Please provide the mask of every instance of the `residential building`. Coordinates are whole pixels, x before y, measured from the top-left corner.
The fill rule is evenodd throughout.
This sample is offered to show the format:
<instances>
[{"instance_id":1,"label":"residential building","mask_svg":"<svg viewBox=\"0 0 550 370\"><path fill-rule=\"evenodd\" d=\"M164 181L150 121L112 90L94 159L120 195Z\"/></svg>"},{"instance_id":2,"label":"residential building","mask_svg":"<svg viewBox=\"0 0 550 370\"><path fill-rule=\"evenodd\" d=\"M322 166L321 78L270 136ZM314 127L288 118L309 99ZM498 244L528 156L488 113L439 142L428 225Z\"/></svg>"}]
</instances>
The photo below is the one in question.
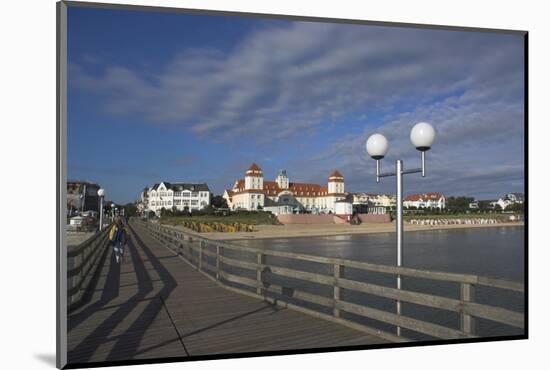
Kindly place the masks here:
<instances>
[{"instance_id":1,"label":"residential building","mask_svg":"<svg viewBox=\"0 0 550 370\"><path fill-rule=\"evenodd\" d=\"M368 200L372 201L373 204L378 207L396 207L396 197L395 195L387 194L380 194Z\"/></svg>"},{"instance_id":2,"label":"residential building","mask_svg":"<svg viewBox=\"0 0 550 370\"><path fill-rule=\"evenodd\" d=\"M500 197L498 201L496 201L495 205L498 204L503 210L510 205L515 204L523 204L524 202L524 197L523 193L508 193L501 198Z\"/></svg>"},{"instance_id":3,"label":"residential building","mask_svg":"<svg viewBox=\"0 0 550 370\"><path fill-rule=\"evenodd\" d=\"M414 207L419 209L422 208L435 208L442 209L446 208L446 200L445 196L441 193L437 192L430 192L432 193L417 194L413 194L406 197L403 202L403 206L406 208Z\"/></svg>"},{"instance_id":4,"label":"residential building","mask_svg":"<svg viewBox=\"0 0 550 370\"><path fill-rule=\"evenodd\" d=\"M379 195L377 194L373 194L361 192L359 193L348 193L353 197L352 200L353 204L355 205L372 203Z\"/></svg>"},{"instance_id":5,"label":"residential building","mask_svg":"<svg viewBox=\"0 0 550 370\"><path fill-rule=\"evenodd\" d=\"M244 179L237 180L232 189L226 189L223 196L231 209L238 209L253 210L262 209L277 214L294 213L302 211L309 211L315 213L335 213L335 202L346 197L344 186L344 177L336 170L329 175L326 187L316 184L291 182L285 170L280 170L275 181L264 180L263 171L257 164L253 163L245 173Z\"/></svg>"},{"instance_id":6,"label":"residential building","mask_svg":"<svg viewBox=\"0 0 550 370\"><path fill-rule=\"evenodd\" d=\"M142 194L142 200L146 206L146 210L155 212L157 215L161 213L162 208L169 210L175 210L182 211L187 210L191 211L196 210L200 210L210 205L211 199L211 193L206 183L172 183L163 181L147 189L146 194Z\"/></svg>"},{"instance_id":7,"label":"residential building","mask_svg":"<svg viewBox=\"0 0 550 370\"><path fill-rule=\"evenodd\" d=\"M86 181L79 181L69 180L67 183L67 210L70 214L76 211L81 212L89 210L99 212L99 198L97 193L100 188L98 184Z\"/></svg>"},{"instance_id":8,"label":"residential building","mask_svg":"<svg viewBox=\"0 0 550 370\"><path fill-rule=\"evenodd\" d=\"M476 200L476 201L469 203L469 209L479 209L479 201Z\"/></svg>"}]
</instances>

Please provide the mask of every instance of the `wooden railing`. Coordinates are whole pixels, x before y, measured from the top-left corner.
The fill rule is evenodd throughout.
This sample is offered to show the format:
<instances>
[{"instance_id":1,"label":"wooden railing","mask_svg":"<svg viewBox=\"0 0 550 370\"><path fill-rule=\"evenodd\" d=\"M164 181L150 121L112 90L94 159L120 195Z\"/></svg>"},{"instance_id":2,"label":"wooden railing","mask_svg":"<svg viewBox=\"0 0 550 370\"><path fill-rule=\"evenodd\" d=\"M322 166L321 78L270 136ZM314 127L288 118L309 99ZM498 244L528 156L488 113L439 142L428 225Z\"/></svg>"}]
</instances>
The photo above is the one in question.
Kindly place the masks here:
<instances>
[{"instance_id":1,"label":"wooden railing","mask_svg":"<svg viewBox=\"0 0 550 370\"><path fill-rule=\"evenodd\" d=\"M68 311L70 312L80 305L84 294L88 287L98 266L98 262L102 254L108 246L108 234L110 225L100 232L98 232L89 239L77 246L67 247L67 261L68 265L67 278L67 297Z\"/></svg>"},{"instance_id":2,"label":"wooden railing","mask_svg":"<svg viewBox=\"0 0 550 370\"><path fill-rule=\"evenodd\" d=\"M383 265L344 259L260 249L235 245L224 242L212 241L171 228L141 221L141 224L158 240L178 254L200 271L228 288L249 295L258 296L275 303L312 315L326 319L393 341L399 342L411 340L401 336L397 336L387 331L382 331L343 317L342 312L349 313L437 338L446 339L476 338L474 318L480 318L496 322L520 329L524 329L524 313L475 302L475 286L482 286L522 293L525 287L521 283L468 274L449 273ZM460 315L460 328L454 328L374 308L344 300L342 294L343 289L384 298L457 313ZM379 285L356 280L346 277L346 269L351 269L423 279L457 283L460 288L460 298L456 299ZM328 297L303 291L294 286L267 283L263 276L267 272L279 276L332 287L332 295ZM331 266L332 275L304 271L265 262L268 256L283 258L292 261L312 262ZM324 313L296 303L296 301L310 303L331 309L331 314ZM253 272L257 278L241 276L234 272L229 272L227 266ZM249 258L231 258L224 255L226 251L240 252Z\"/></svg>"}]
</instances>

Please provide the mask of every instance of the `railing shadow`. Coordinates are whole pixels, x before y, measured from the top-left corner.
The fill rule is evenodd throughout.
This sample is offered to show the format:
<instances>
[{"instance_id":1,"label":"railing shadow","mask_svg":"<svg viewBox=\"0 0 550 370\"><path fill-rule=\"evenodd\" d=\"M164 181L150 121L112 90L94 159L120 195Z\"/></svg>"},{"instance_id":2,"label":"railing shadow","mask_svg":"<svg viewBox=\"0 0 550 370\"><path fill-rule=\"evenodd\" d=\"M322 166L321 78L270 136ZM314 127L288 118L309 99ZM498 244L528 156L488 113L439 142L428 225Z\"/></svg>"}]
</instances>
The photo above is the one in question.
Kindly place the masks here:
<instances>
[{"instance_id":1,"label":"railing shadow","mask_svg":"<svg viewBox=\"0 0 550 370\"><path fill-rule=\"evenodd\" d=\"M131 257L138 284L137 293L128 298L127 302L117 306L116 310L78 344L68 355L69 363L77 362L82 363L88 362L100 345L106 343L108 338L113 332L136 307L136 302L143 301L148 301L147 306L135 321L122 333L110 339L117 342L107 356L106 361L121 359L119 354L124 348L124 359L132 358L146 331L163 308L161 299L147 299L147 295L154 289L153 283L138 252L138 246L143 252L163 281L163 286L160 292L154 296L157 298L162 295L168 295L176 287L177 283L167 270L157 261L155 256L130 226L130 237L128 245L128 251ZM71 331L78 324L119 296L120 274L120 265L113 262L114 257L111 252L111 264L107 278L105 288L99 301L93 304L69 319ZM105 341L97 341L96 338L105 338ZM131 332L135 335L124 335Z\"/></svg>"},{"instance_id":2,"label":"railing shadow","mask_svg":"<svg viewBox=\"0 0 550 370\"><path fill-rule=\"evenodd\" d=\"M141 314L127 330L127 332L136 332L141 331L141 335L133 335L123 341L118 341L111 351L106 360L116 360L118 351L124 349L125 354L132 353L132 357L136 355L138 346L141 342L146 329L151 326L157 316L163 309L162 297L168 297L172 291L176 288L177 282L166 268L160 262L134 230L131 226L133 238L137 242L160 277L163 283L162 288L156 296L159 297L159 300L151 300ZM145 326L145 330L141 329Z\"/></svg>"},{"instance_id":3,"label":"railing shadow","mask_svg":"<svg viewBox=\"0 0 550 370\"><path fill-rule=\"evenodd\" d=\"M97 288L103 267L97 269L95 272L90 284L83 295L81 303L74 311L76 313L69 313L67 321L68 332L74 329L89 317L89 315L95 312L116 297L115 293L118 288L118 284L115 284L114 277L120 275L115 272L111 262L107 275L106 282L111 282L113 286L116 286L116 289L108 289L104 287L100 298L97 302L87 305L91 302L93 295ZM114 258L111 247L107 246L99 262L99 266L104 266L108 258ZM85 306L88 305L86 308L80 311L78 309Z\"/></svg>"}]
</instances>

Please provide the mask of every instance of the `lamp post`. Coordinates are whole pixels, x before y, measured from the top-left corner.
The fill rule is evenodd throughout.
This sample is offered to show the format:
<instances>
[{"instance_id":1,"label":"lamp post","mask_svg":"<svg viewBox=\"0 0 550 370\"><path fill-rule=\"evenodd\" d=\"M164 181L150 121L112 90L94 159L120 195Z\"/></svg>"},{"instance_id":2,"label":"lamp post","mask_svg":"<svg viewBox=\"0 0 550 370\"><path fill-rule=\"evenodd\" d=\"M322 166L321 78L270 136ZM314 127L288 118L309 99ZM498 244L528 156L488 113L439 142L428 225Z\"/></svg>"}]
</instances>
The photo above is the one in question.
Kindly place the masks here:
<instances>
[{"instance_id":1,"label":"lamp post","mask_svg":"<svg viewBox=\"0 0 550 370\"><path fill-rule=\"evenodd\" d=\"M99 225L99 231L101 231L103 227L103 199L105 194L105 190L102 188L100 188L97 193L100 199L99 216L100 214Z\"/></svg>"},{"instance_id":2,"label":"lamp post","mask_svg":"<svg viewBox=\"0 0 550 370\"><path fill-rule=\"evenodd\" d=\"M111 216L113 222L115 218L115 208L116 206L113 202L111 205Z\"/></svg>"},{"instance_id":3,"label":"lamp post","mask_svg":"<svg viewBox=\"0 0 550 370\"><path fill-rule=\"evenodd\" d=\"M421 173L422 177L425 177L425 152L431 148L435 138L435 130L429 123L421 122L414 125L409 136L415 148L421 152L421 168L406 170L404 169L402 160L396 160L396 165L395 172L381 173L380 168L380 161L386 154L389 148L387 139L382 134L374 134L369 137L366 143L366 150L371 157L376 160L376 181L380 183L380 178L387 177L396 176L396 215L397 213L396 225L397 266L401 267L403 263L403 174ZM396 305L396 311L397 315L401 315L401 301L397 300ZM397 274L397 289L401 289L401 275ZM401 336L401 327L397 325L397 335Z\"/></svg>"}]
</instances>

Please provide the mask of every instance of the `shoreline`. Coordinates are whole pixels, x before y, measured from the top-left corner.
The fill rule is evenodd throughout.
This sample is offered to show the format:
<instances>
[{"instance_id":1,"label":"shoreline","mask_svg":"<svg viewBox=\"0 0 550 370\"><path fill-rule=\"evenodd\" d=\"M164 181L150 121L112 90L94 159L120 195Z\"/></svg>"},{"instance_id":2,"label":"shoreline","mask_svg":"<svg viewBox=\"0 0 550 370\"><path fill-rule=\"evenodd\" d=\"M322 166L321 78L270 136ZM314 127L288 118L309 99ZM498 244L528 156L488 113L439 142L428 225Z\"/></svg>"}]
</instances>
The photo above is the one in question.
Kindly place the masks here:
<instances>
[{"instance_id":1,"label":"shoreline","mask_svg":"<svg viewBox=\"0 0 550 370\"><path fill-rule=\"evenodd\" d=\"M275 239L282 239L306 237L319 237L389 233L395 233L395 223L376 224L351 225L347 224L317 224L319 225L305 224L275 225L260 225L256 226L257 231L251 232L246 232L224 233L220 232L198 233L180 226L163 225L163 226L173 228L206 239L214 241L229 241L252 240ZM524 226L524 222L506 222L508 223L486 224L433 225L435 226L404 224L404 232L409 232L433 230L454 230L480 228Z\"/></svg>"}]
</instances>

